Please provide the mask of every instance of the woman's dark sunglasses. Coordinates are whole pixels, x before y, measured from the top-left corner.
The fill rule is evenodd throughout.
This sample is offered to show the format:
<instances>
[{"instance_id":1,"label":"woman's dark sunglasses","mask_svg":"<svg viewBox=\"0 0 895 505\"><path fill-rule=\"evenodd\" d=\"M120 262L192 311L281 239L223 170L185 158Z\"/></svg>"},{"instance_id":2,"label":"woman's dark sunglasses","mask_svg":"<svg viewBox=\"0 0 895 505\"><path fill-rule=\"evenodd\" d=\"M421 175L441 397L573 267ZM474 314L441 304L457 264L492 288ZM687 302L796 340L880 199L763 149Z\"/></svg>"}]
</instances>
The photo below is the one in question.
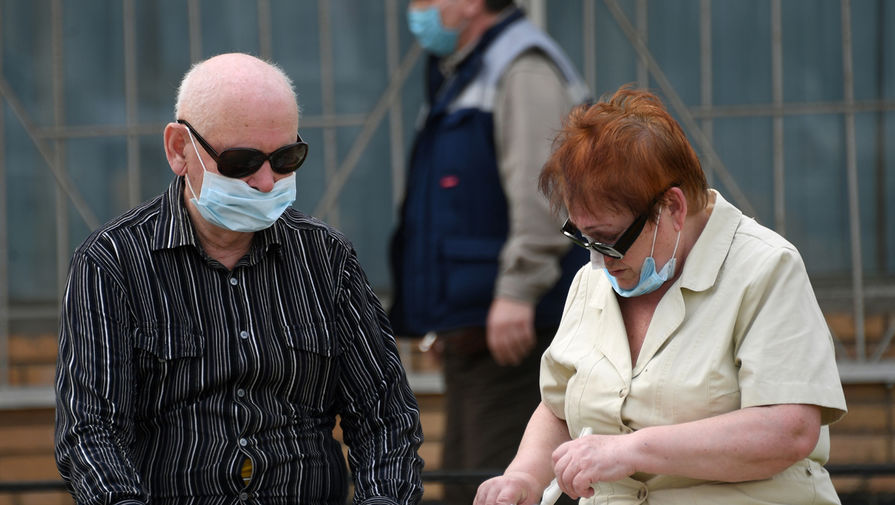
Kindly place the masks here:
<instances>
[{"instance_id":1,"label":"woman's dark sunglasses","mask_svg":"<svg viewBox=\"0 0 895 505\"><path fill-rule=\"evenodd\" d=\"M649 216L649 211L637 217L634 221L622 234L614 244L606 244L594 241L588 241L574 225L567 219L562 228L562 233L579 246L587 249L591 249L601 254L617 259L621 259L629 248L641 233Z\"/></svg>"},{"instance_id":2,"label":"woman's dark sunglasses","mask_svg":"<svg viewBox=\"0 0 895 505\"><path fill-rule=\"evenodd\" d=\"M253 148L229 148L219 153L185 120L179 118L177 122L186 126L206 151L217 163L218 172L222 175L233 178L243 178L255 173L269 159L273 171L280 174L289 174L298 169L306 159L308 146L297 133L297 142L283 146L268 154Z\"/></svg>"}]
</instances>

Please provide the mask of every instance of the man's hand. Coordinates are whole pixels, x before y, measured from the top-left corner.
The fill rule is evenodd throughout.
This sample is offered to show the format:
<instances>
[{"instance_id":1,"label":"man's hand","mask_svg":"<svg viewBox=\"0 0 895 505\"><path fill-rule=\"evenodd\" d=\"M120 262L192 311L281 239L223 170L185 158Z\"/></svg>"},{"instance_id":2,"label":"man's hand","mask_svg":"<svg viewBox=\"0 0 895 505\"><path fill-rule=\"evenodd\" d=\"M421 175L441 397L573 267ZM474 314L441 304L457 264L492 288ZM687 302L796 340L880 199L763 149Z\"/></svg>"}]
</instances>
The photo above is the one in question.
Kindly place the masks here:
<instances>
[{"instance_id":1,"label":"man's hand","mask_svg":"<svg viewBox=\"0 0 895 505\"><path fill-rule=\"evenodd\" d=\"M487 320L487 344L492 356L499 365L506 366L514 366L519 364L532 350L535 346L536 340L534 325L534 307L531 303L505 298L495 298L490 308Z\"/></svg>"}]
</instances>

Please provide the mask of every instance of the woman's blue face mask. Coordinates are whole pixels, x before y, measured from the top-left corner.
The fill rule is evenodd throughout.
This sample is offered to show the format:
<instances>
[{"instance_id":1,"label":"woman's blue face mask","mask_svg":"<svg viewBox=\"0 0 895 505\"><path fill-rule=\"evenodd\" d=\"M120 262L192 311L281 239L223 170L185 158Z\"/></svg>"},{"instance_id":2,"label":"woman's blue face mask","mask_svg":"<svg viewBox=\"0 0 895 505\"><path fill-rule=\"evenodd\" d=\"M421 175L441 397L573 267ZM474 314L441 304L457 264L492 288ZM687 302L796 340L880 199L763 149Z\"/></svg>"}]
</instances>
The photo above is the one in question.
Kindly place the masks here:
<instances>
[{"instance_id":1,"label":"woman's blue face mask","mask_svg":"<svg viewBox=\"0 0 895 505\"><path fill-rule=\"evenodd\" d=\"M418 9L410 8L407 13L409 29L423 49L437 56L442 57L452 53L457 47L460 30L447 28L442 24L440 11L436 6Z\"/></svg>"},{"instance_id":2,"label":"woman's blue face mask","mask_svg":"<svg viewBox=\"0 0 895 505\"><path fill-rule=\"evenodd\" d=\"M634 297L653 292L674 276L676 267L676 259L675 255L679 242L681 232L679 230L672 255L669 261L665 264L661 270L657 272L654 257L654 249L659 222L657 219L650 255L645 258L641 268L641 273L638 283L633 287L629 289L625 289L620 287L616 279L605 270L606 275L615 292L620 296L625 297ZM661 217L661 207L658 215Z\"/></svg>"}]
</instances>

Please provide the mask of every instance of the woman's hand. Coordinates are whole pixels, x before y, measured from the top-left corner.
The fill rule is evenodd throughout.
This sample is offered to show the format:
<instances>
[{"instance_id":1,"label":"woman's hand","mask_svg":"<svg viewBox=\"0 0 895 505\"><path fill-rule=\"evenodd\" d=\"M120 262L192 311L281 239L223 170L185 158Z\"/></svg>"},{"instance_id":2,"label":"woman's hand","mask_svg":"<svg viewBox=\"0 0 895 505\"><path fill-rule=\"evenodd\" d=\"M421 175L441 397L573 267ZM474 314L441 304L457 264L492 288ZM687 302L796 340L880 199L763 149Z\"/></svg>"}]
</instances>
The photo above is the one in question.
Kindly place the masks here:
<instances>
[{"instance_id":1,"label":"woman's hand","mask_svg":"<svg viewBox=\"0 0 895 505\"><path fill-rule=\"evenodd\" d=\"M625 435L587 435L560 445L553 454L554 469L559 487L566 494L574 499L593 496L592 483L616 481L629 476L636 471L632 462L625 457L631 453L629 437Z\"/></svg>"},{"instance_id":2,"label":"woman's hand","mask_svg":"<svg viewBox=\"0 0 895 505\"><path fill-rule=\"evenodd\" d=\"M492 478L482 483L479 487L473 505L533 505L539 502L542 490L537 480L533 476L520 472L508 472L503 475Z\"/></svg>"},{"instance_id":3,"label":"woman's hand","mask_svg":"<svg viewBox=\"0 0 895 505\"><path fill-rule=\"evenodd\" d=\"M809 455L818 443L821 421L820 408L814 405L780 404L768 406L749 407L712 417L680 424L648 427L623 435L590 435L560 444L553 452L553 467L560 489L573 498L592 496L591 483L617 481L638 472L726 482L739 482L769 478Z\"/></svg>"}]
</instances>

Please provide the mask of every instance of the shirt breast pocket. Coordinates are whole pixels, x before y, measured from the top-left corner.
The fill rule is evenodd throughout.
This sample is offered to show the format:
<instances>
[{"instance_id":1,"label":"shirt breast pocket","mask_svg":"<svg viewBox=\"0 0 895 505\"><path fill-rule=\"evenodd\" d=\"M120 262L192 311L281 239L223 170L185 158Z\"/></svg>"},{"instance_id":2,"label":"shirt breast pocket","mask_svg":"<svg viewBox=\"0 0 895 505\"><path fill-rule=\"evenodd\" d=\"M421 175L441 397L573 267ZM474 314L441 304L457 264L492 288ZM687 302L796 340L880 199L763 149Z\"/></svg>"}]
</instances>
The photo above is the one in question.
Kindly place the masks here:
<instances>
[{"instance_id":1,"label":"shirt breast pocket","mask_svg":"<svg viewBox=\"0 0 895 505\"><path fill-rule=\"evenodd\" d=\"M339 351L336 341L334 324L327 322L316 322L303 324L285 325L281 327L289 355L285 361L283 382L287 387L287 394L293 404L319 412L327 410L334 400L337 387L336 370Z\"/></svg>"},{"instance_id":2,"label":"shirt breast pocket","mask_svg":"<svg viewBox=\"0 0 895 505\"><path fill-rule=\"evenodd\" d=\"M188 328L177 326L145 326L137 330L134 342L135 351L134 362L136 381L139 386L137 394L158 402L177 404L189 403L187 396L197 391L207 380L202 374L204 367L202 358L205 352L205 339L201 332Z\"/></svg>"}]
</instances>

